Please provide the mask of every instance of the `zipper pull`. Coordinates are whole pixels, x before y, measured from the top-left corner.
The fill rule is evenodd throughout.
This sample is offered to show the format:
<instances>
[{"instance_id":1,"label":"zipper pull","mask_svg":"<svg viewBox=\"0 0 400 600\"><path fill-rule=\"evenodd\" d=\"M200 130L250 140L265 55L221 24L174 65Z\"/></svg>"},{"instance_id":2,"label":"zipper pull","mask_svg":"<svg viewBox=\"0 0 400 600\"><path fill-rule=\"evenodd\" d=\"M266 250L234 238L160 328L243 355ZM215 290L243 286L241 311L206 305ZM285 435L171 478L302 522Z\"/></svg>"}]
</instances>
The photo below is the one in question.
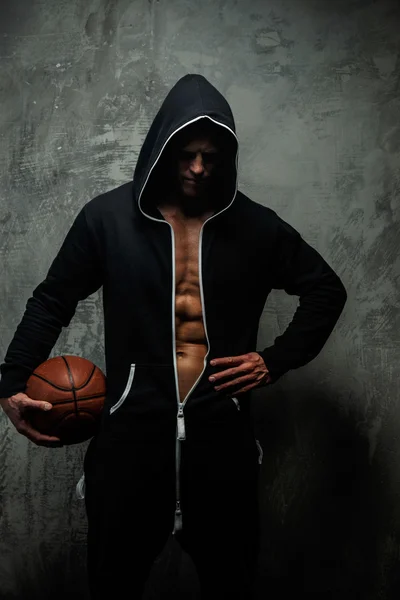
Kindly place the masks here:
<instances>
[{"instance_id":1,"label":"zipper pull","mask_svg":"<svg viewBox=\"0 0 400 600\"><path fill-rule=\"evenodd\" d=\"M236 397L232 397L232 399L234 403L235 404L238 411L242 410L241 409L239 401Z\"/></svg>"},{"instance_id":2,"label":"zipper pull","mask_svg":"<svg viewBox=\"0 0 400 600\"><path fill-rule=\"evenodd\" d=\"M173 534L175 534L175 532L180 531L182 528L182 512L180 507L180 503L179 499L176 503L175 517L174 524Z\"/></svg>"},{"instance_id":3,"label":"zipper pull","mask_svg":"<svg viewBox=\"0 0 400 600\"><path fill-rule=\"evenodd\" d=\"M185 423L183 411L183 407L179 406L178 410L177 421L177 439L180 440L185 440L186 438L185 427Z\"/></svg>"}]
</instances>

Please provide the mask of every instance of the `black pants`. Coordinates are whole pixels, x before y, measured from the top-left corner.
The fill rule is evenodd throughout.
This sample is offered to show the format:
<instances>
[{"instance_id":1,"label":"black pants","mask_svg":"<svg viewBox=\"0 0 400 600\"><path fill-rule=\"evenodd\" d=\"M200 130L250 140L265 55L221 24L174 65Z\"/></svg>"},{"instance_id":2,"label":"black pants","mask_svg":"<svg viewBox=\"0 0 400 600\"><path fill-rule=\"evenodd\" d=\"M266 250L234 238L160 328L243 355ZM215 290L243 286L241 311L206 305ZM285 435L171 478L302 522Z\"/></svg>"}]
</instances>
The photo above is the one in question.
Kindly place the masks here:
<instances>
[{"instance_id":1,"label":"black pants","mask_svg":"<svg viewBox=\"0 0 400 600\"><path fill-rule=\"evenodd\" d=\"M88 521L88 576L92 599L128 598L132 600L140 600L147 579L155 559L163 549L174 525L175 496L175 440L157 444L153 441L131 442L110 439L85 460L86 490L85 498ZM232 435L208 436L206 440L195 436L182 442L181 485L181 498L183 526L176 539L190 556L196 566L203 600L250 600L258 551L257 500L258 456L253 437Z\"/></svg>"}]
</instances>

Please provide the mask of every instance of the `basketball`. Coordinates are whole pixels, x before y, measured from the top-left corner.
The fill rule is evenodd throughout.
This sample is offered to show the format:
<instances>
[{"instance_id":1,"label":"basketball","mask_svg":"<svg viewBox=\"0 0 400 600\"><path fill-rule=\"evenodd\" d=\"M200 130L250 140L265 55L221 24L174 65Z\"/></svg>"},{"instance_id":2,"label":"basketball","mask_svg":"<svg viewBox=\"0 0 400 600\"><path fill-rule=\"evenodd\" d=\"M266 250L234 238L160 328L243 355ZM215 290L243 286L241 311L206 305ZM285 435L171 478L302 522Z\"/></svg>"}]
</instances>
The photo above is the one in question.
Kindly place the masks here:
<instances>
[{"instance_id":1,"label":"basketball","mask_svg":"<svg viewBox=\"0 0 400 600\"><path fill-rule=\"evenodd\" d=\"M50 402L54 407L48 411L32 410L29 415L29 421L39 432L48 435L59 437L62 443L67 445L80 443L89 439L94 436L98 428L106 393L106 378L102 371L90 361L82 357L65 355L50 358L37 367L28 380L25 392L31 399Z\"/></svg>"}]
</instances>

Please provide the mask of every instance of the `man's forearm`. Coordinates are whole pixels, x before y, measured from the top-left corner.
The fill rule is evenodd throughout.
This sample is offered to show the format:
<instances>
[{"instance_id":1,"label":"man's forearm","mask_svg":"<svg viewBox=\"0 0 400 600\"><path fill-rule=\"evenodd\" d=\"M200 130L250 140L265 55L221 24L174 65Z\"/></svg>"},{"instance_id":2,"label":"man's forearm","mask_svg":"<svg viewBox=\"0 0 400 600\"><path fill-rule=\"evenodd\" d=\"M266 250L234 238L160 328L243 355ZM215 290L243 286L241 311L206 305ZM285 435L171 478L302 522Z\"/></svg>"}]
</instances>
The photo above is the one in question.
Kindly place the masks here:
<instances>
[{"instance_id":1,"label":"man's forearm","mask_svg":"<svg viewBox=\"0 0 400 600\"><path fill-rule=\"evenodd\" d=\"M303 366L316 357L326 343L340 316L346 303L347 293L340 278L331 270L324 275L315 287L300 297L298 307L291 322L282 335L276 338L273 345L259 352L266 364L274 381L288 371Z\"/></svg>"},{"instance_id":2,"label":"man's forearm","mask_svg":"<svg viewBox=\"0 0 400 600\"><path fill-rule=\"evenodd\" d=\"M46 293L48 299L48 293L46 289L46 282L42 282L34 292L32 297L28 300L25 312L16 330L0 369L2 377L0 384L0 397L8 397L19 392L24 391L26 382L36 367L47 359L59 336L63 326L67 324L72 317L74 311L72 307L64 313L64 319L60 315L60 307L56 310L46 305Z\"/></svg>"}]
</instances>

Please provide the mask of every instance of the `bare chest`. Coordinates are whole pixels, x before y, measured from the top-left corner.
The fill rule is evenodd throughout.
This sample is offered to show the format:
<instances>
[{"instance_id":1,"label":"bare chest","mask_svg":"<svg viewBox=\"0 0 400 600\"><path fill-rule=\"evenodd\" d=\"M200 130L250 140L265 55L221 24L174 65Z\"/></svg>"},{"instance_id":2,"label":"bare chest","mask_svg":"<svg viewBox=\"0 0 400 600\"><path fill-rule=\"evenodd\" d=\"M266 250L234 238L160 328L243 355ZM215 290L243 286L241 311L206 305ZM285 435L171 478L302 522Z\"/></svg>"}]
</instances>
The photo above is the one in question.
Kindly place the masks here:
<instances>
[{"instance_id":1,"label":"bare chest","mask_svg":"<svg viewBox=\"0 0 400 600\"><path fill-rule=\"evenodd\" d=\"M199 288L199 264L200 242L201 230L204 223L211 213L198 218L184 218L165 212L163 216L172 227L174 235L175 273L176 292L182 294L189 293L189 289L193 294L194 289Z\"/></svg>"},{"instance_id":2,"label":"bare chest","mask_svg":"<svg viewBox=\"0 0 400 600\"><path fill-rule=\"evenodd\" d=\"M182 286L184 287L193 285L198 287L199 273L199 246L202 223L190 222L186 223L170 221L174 232L175 260L175 278L177 291L183 291Z\"/></svg>"}]
</instances>

